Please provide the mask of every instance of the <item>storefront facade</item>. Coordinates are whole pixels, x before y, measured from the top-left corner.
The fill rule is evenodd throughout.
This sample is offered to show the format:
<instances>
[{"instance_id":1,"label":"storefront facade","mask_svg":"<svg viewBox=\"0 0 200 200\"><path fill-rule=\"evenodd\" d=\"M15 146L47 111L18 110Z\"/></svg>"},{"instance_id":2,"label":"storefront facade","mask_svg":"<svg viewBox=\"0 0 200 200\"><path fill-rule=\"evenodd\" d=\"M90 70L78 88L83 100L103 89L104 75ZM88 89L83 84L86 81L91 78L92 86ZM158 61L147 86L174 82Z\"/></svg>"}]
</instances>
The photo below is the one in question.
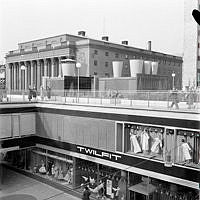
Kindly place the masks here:
<instances>
[{"instance_id":1,"label":"storefront facade","mask_svg":"<svg viewBox=\"0 0 200 200\"><path fill-rule=\"evenodd\" d=\"M150 200L178 199L197 200L199 189L200 175L199 170L200 166L199 159L199 144L200 137L199 122L194 119L185 119L148 116L137 115L137 113L130 115L114 113L115 111L109 113L103 112L103 107L101 112L90 111L47 108L42 107L35 110L36 128L36 134L17 137L2 142L2 148L9 148L12 146L18 146L19 150L12 151L8 152L4 158L8 165L12 166L17 169L20 169L36 177L40 177L47 181L78 192L82 192L84 185L89 185L93 198L102 197L100 198L131 200L145 199Z\"/></svg>"}]
</instances>

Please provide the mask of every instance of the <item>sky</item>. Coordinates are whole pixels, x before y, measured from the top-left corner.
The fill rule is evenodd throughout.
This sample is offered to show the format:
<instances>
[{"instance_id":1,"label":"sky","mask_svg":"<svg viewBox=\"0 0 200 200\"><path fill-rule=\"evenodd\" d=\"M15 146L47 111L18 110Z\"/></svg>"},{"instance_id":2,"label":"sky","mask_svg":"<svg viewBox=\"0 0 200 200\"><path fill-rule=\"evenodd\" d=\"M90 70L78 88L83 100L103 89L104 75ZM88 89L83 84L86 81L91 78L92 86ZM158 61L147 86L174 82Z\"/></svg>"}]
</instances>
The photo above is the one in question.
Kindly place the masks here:
<instances>
[{"instance_id":1,"label":"sky","mask_svg":"<svg viewBox=\"0 0 200 200\"><path fill-rule=\"evenodd\" d=\"M109 36L109 42L119 43L123 40L128 40L130 46L147 49L147 41L152 40L152 50L175 55L182 56L183 52L184 3L184 0L0 0L0 62L5 62L4 58L6 53L9 51L18 49L18 43L67 33L77 35L78 31L82 30L86 31L86 36L95 39L100 39L104 35Z\"/></svg>"}]
</instances>

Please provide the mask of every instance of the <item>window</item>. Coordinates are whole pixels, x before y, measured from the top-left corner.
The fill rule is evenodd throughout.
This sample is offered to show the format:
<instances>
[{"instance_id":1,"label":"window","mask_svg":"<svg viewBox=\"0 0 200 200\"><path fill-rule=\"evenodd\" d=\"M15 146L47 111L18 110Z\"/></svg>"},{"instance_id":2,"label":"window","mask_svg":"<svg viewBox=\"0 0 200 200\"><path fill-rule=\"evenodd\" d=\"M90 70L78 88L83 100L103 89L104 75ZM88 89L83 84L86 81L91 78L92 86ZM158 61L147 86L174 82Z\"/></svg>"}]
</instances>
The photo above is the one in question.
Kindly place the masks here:
<instances>
[{"instance_id":1,"label":"window","mask_svg":"<svg viewBox=\"0 0 200 200\"><path fill-rule=\"evenodd\" d=\"M92 74L96 75L99 73L95 72Z\"/></svg>"},{"instance_id":2,"label":"window","mask_svg":"<svg viewBox=\"0 0 200 200\"><path fill-rule=\"evenodd\" d=\"M105 52L105 56L109 56L109 52Z\"/></svg>"},{"instance_id":3,"label":"window","mask_svg":"<svg viewBox=\"0 0 200 200\"><path fill-rule=\"evenodd\" d=\"M115 55L115 58L119 58L119 54L117 52Z\"/></svg>"},{"instance_id":4,"label":"window","mask_svg":"<svg viewBox=\"0 0 200 200\"><path fill-rule=\"evenodd\" d=\"M108 67L109 65L109 63L107 62L105 62L105 67Z\"/></svg>"},{"instance_id":5,"label":"window","mask_svg":"<svg viewBox=\"0 0 200 200\"><path fill-rule=\"evenodd\" d=\"M97 66L98 65L98 61L96 60L94 60L94 65Z\"/></svg>"},{"instance_id":6,"label":"window","mask_svg":"<svg viewBox=\"0 0 200 200\"><path fill-rule=\"evenodd\" d=\"M175 162L178 164L191 167L198 168L198 164L200 160L200 154L199 156L200 148L200 133L198 132L191 131L185 130L179 130L181 129L177 130L175 149Z\"/></svg>"},{"instance_id":7,"label":"window","mask_svg":"<svg viewBox=\"0 0 200 200\"><path fill-rule=\"evenodd\" d=\"M98 51L96 50L94 50L94 54L97 55L98 55Z\"/></svg>"},{"instance_id":8,"label":"window","mask_svg":"<svg viewBox=\"0 0 200 200\"><path fill-rule=\"evenodd\" d=\"M49 44L47 45L46 46L47 49L51 49L51 44Z\"/></svg>"},{"instance_id":9,"label":"window","mask_svg":"<svg viewBox=\"0 0 200 200\"><path fill-rule=\"evenodd\" d=\"M169 150L173 148L173 144L171 139L173 139L173 135L174 131L168 130L168 128L166 132L170 132L170 134L168 138L167 136L167 141L168 142L164 141L165 137L165 130L163 127L158 127L151 125L145 125L128 123L124 123L123 127L122 123L118 122L115 127L116 127L116 151L120 151L126 153L134 155L138 155L144 157L153 157L153 158L158 160L162 160L165 158L164 153L167 149L168 148L170 149ZM171 156L171 151L169 151L170 153L170 158Z\"/></svg>"},{"instance_id":10,"label":"window","mask_svg":"<svg viewBox=\"0 0 200 200\"><path fill-rule=\"evenodd\" d=\"M105 77L110 77L110 74L109 73L105 73Z\"/></svg>"}]
</instances>

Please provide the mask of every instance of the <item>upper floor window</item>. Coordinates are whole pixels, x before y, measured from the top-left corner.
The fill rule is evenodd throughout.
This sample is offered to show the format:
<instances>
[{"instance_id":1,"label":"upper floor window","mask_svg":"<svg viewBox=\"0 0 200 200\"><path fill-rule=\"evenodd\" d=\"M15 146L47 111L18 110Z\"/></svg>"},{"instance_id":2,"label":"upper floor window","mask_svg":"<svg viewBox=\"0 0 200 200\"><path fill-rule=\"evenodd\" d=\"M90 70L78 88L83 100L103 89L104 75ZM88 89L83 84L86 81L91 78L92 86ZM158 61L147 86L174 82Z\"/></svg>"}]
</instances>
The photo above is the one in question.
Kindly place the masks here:
<instances>
[{"instance_id":1,"label":"upper floor window","mask_svg":"<svg viewBox=\"0 0 200 200\"><path fill-rule=\"evenodd\" d=\"M105 56L109 56L109 52L105 52Z\"/></svg>"},{"instance_id":2,"label":"upper floor window","mask_svg":"<svg viewBox=\"0 0 200 200\"><path fill-rule=\"evenodd\" d=\"M98 65L98 61L96 60L94 60L94 65L97 66Z\"/></svg>"},{"instance_id":3,"label":"upper floor window","mask_svg":"<svg viewBox=\"0 0 200 200\"><path fill-rule=\"evenodd\" d=\"M107 62L105 62L105 67L108 67L109 65L109 63Z\"/></svg>"},{"instance_id":4,"label":"upper floor window","mask_svg":"<svg viewBox=\"0 0 200 200\"><path fill-rule=\"evenodd\" d=\"M47 49L51 49L51 44L47 44L46 47Z\"/></svg>"},{"instance_id":5,"label":"upper floor window","mask_svg":"<svg viewBox=\"0 0 200 200\"><path fill-rule=\"evenodd\" d=\"M110 74L109 73L105 73L105 77L110 77Z\"/></svg>"},{"instance_id":6,"label":"upper floor window","mask_svg":"<svg viewBox=\"0 0 200 200\"><path fill-rule=\"evenodd\" d=\"M94 50L94 54L97 55L98 55L98 50Z\"/></svg>"},{"instance_id":7,"label":"upper floor window","mask_svg":"<svg viewBox=\"0 0 200 200\"><path fill-rule=\"evenodd\" d=\"M115 58L119 58L119 54L117 52L115 55Z\"/></svg>"}]
</instances>

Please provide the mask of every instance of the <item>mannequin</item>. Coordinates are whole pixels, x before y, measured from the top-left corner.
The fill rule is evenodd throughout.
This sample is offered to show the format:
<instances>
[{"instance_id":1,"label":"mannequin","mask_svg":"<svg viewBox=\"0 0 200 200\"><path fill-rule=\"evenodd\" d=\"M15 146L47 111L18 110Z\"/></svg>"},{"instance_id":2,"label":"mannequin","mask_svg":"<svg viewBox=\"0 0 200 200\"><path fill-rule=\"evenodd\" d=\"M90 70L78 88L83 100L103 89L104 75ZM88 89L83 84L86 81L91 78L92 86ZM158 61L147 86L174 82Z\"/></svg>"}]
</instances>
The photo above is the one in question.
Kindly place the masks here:
<instances>
[{"instance_id":1,"label":"mannequin","mask_svg":"<svg viewBox=\"0 0 200 200\"><path fill-rule=\"evenodd\" d=\"M141 138L142 144L142 149L144 152L145 153L149 151L149 140L150 138L148 133L146 129L145 129L142 134Z\"/></svg>"},{"instance_id":2,"label":"mannequin","mask_svg":"<svg viewBox=\"0 0 200 200\"><path fill-rule=\"evenodd\" d=\"M184 139L182 139L182 143L181 146L183 154L183 160L187 162L188 164L191 159L191 154L190 153L191 149L187 142L186 143Z\"/></svg>"},{"instance_id":3,"label":"mannequin","mask_svg":"<svg viewBox=\"0 0 200 200\"><path fill-rule=\"evenodd\" d=\"M131 152L137 153L141 152L141 148L139 144L137 139L137 135L135 134L134 129L131 129L130 132L130 138L131 148Z\"/></svg>"},{"instance_id":4,"label":"mannequin","mask_svg":"<svg viewBox=\"0 0 200 200\"><path fill-rule=\"evenodd\" d=\"M39 172L42 174L46 174L46 170L43 159L41 162L42 162L42 166L39 168Z\"/></svg>"},{"instance_id":5,"label":"mannequin","mask_svg":"<svg viewBox=\"0 0 200 200\"><path fill-rule=\"evenodd\" d=\"M151 152L154 153L155 153L159 154L162 148L162 143L161 136L159 133L159 136L154 138L154 140L153 144L151 148Z\"/></svg>"}]
</instances>

